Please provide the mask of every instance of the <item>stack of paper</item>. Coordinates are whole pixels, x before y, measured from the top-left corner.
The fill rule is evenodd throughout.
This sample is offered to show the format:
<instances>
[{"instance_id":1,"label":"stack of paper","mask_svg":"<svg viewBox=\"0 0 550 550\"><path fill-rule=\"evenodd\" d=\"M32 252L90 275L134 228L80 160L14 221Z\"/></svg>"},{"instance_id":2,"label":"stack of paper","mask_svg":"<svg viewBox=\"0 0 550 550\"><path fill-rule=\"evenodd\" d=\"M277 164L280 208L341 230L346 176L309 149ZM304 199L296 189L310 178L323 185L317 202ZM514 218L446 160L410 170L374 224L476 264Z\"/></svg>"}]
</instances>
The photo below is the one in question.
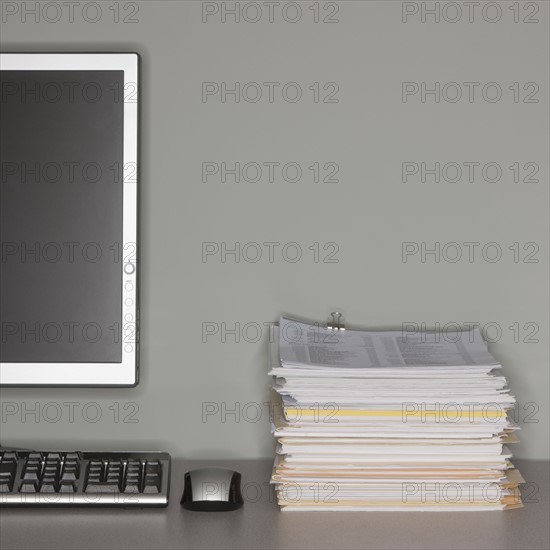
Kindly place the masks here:
<instances>
[{"instance_id":1,"label":"stack of paper","mask_svg":"<svg viewBox=\"0 0 550 550\"><path fill-rule=\"evenodd\" d=\"M501 366L490 354L478 330L442 334L435 332L408 334L401 332L334 331L313 324L281 318L269 351L274 390L282 396L282 406L274 415L274 432L278 442L272 482L276 484L278 501L283 510L497 510L521 506L518 484L524 481L510 462L511 454L505 444L515 441L515 427L506 415L516 402L506 386L506 379L497 372Z\"/></svg>"}]
</instances>

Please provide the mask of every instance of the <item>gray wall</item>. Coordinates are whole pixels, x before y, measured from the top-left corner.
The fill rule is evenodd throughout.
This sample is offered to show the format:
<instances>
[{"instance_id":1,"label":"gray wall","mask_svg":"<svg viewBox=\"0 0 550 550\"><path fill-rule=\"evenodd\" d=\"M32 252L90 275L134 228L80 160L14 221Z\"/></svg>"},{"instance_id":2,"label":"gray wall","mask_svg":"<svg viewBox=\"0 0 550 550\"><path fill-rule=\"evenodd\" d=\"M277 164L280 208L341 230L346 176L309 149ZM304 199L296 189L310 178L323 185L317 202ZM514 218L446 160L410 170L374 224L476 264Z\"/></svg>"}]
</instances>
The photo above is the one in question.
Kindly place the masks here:
<instances>
[{"instance_id":1,"label":"gray wall","mask_svg":"<svg viewBox=\"0 0 550 550\"><path fill-rule=\"evenodd\" d=\"M471 23L465 3L460 21L449 23L458 14L443 1L440 23L427 13L423 23L420 2L338 1L339 12L331 17L335 2L320 2L321 17L339 20L333 23L314 23L314 2L302 1L302 19L292 24L297 11L282 0L270 23L268 8L262 1L263 18L257 23L221 19L221 11L202 22L202 12L214 4L191 1L100 2L102 14L96 24L83 20L82 7L76 7L73 23L63 3L60 22L35 21L22 3L4 2L15 15L3 14L1 37L3 51L138 51L142 56L142 179L141 183L142 383L135 389L2 389L2 402L15 404L19 413L2 418L2 442L84 448L162 448L183 457L266 457L274 452L264 402L269 398L266 353L269 332L264 326L285 311L322 320L335 308L342 308L350 326L401 328L403 322L437 324L477 322L488 329L493 354L501 361L518 400L522 442L513 449L519 457L548 458L548 156L549 4L540 1L520 10L517 24L511 1L475 10ZM219 173L202 182L203 163L297 162L304 171L300 182L285 181L278 168L271 183L266 168L260 181L222 182ZM220 93L202 98L202 82L257 83L265 94L254 104L255 84L246 87L238 104L231 95L222 103ZM439 183L428 173L422 183L421 164L458 163L464 172L457 182L452 164L447 166ZM241 246L240 262L220 253L202 256L204 242ZM313 182L313 163L338 165L337 182ZM431 94L421 98L422 82L430 89L440 83L439 103ZM301 101L291 103L295 89L284 84L296 81L304 91ZM237 324L246 329L238 341L223 330ZM238 2L250 21L256 16L255 7ZM422 247L431 249L439 242L441 256L422 255ZM278 82L271 104L264 82ZM55 402L64 411L56 423L45 418L56 414ZM318 82L321 94L318 104L310 87ZM277 243L272 263L266 242ZM75 402L75 419L69 417L67 402ZM302 259L292 263L296 246L301 246ZM121 22L115 24L113 6L119 6ZM242 418L221 413L237 407ZM94 402L103 414L98 422L91 421L96 412ZM519 162L519 184L510 167ZM467 242L476 242L470 262ZM456 246L457 242L464 256L455 262ZM475 169L474 181L469 182L468 165ZM458 82L463 98L454 102L457 86ZM411 173L403 183L403 162ZM203 418L205 402L208 411L221 411ZM96 17L93 7L88 7L87 19ZM264 254L252 263L259 246ZM28 411L38 405L38 419ZM491 262L500 247L503 257ZM56 7L45 18L56 19ZM403 98L403 82L411 93ZM257 324L264 329L257 342Z\"/></svg>"}]
</instances>

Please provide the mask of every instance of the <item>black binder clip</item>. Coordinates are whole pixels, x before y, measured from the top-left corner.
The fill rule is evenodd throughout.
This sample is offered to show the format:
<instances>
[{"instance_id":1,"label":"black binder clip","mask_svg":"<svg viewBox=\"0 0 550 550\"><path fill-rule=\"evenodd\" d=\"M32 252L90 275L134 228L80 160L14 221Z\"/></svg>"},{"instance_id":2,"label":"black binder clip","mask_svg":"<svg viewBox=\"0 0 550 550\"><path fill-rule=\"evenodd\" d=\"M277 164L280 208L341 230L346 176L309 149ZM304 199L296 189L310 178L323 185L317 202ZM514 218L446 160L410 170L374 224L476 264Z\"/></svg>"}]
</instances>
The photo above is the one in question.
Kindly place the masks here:
<instances>
[{"instance_id":1,"label":"black binder clip","mask_svg":"<svg viewBox=\"0 0 550 550\"><path fill-rule=\"evenodd\" d=\"M327 325L327 329L335 331L345 331L346 329L343 318L343 313L336 311L330 314L332 318L328 321Z\"/></svg>"}]
</instances>

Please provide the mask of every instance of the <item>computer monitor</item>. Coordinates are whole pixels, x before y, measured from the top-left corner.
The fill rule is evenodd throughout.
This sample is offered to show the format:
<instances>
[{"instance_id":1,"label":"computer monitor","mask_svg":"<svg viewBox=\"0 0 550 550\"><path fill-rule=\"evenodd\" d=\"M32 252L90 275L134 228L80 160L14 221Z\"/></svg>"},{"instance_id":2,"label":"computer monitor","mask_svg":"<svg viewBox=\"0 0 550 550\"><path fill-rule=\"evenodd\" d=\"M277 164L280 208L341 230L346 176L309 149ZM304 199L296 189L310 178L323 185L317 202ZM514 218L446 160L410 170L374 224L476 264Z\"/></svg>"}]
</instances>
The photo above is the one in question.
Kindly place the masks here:
<instances>
[{"instance_id":1,"label":"computer monitor","mask_svg":"<svg viewBox=\"0 0 550 550\"><path fill-rule=\"evenodd\" d=\"M137 228L139 59L136 53L1 53L0 58L0 231L1 251L0 274L0 384L9 386L132 386L138 383L138 251Z\"/></svg>"}]
</instances>

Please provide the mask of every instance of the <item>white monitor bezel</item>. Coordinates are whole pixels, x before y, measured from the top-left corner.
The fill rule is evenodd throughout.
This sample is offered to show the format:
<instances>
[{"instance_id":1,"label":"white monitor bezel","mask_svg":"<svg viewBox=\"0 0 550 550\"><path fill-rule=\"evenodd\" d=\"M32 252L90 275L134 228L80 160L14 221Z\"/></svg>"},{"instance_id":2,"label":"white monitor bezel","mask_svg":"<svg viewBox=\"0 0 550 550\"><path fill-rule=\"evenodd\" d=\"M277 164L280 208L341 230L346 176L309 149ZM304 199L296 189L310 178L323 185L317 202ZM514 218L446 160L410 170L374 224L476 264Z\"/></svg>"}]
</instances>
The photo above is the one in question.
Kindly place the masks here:
<instances>
[{"instance_id":1,"label":"white monitor bezel","mask_svg":"<svg viewBox=\"0 0 550 550\"><path fill-rule=\"evenodd\" d=\"M124 259L120 262L122 274L122 322L120 343L122 351L122 363L18 363L0 362L0 386L135 386L139 379L138 263L138 185L139 179L138 152L139 58L138 53L0 53L0 70L92 70L96 71L107 70L124 71L124 90L131 89L130 100L124 97L123 118L123 174L126 167L135 167L135 174L130 181L123 180L123 238L122 251L135 250L131 258Z\"/></svg>"}]
</instances>

